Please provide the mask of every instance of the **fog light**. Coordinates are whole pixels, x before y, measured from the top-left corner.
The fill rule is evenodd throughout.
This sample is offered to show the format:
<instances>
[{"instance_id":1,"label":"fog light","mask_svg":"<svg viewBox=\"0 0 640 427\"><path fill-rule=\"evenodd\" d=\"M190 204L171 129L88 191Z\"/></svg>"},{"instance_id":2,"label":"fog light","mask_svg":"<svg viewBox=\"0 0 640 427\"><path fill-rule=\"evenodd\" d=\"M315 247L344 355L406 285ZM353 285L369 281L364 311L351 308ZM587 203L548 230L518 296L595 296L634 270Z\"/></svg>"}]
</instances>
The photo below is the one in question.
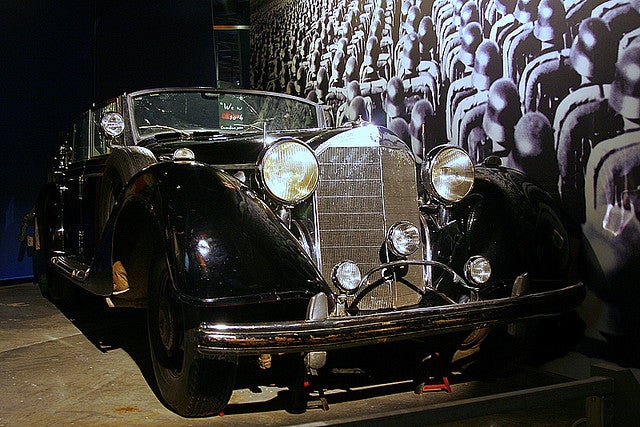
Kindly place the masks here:
<instances>
[{"instance_id":1,"label":"fog light","mask_svg":"<svg viewBox=\"0 0 640 427\"><path fill-rule=\"evenodd\" d=\"M418 250L420 246L420 231L416 226L409 222L403 221L395 224L390 228L387 237L388 246L396 256L406 256L410 255Z\"/></svg>"},{"instance_id":2,"label":"fog light","mask_svg":"<svg viewBox=\"0 0 640 427\"><path fill-rule=\"evenodd\" d=\"M466 278L470 281L477 285L481 285L485 283L490 279L491 275L491 266L489 260L481 256L472 256L466 263L464 269Z\"/></svg>"},{"instance_id":3,"label":"fog light","mask_svg":"<svg viewBox=\"0 0 640 427\"><path fill-rule=\"evenodd\" d=\"M357 264L349 260L345 260L335 265L332 271L332 279L335 285L347 293L351 293L357 289L361 281L361 273Z\"/></svg>"}]
</instances>

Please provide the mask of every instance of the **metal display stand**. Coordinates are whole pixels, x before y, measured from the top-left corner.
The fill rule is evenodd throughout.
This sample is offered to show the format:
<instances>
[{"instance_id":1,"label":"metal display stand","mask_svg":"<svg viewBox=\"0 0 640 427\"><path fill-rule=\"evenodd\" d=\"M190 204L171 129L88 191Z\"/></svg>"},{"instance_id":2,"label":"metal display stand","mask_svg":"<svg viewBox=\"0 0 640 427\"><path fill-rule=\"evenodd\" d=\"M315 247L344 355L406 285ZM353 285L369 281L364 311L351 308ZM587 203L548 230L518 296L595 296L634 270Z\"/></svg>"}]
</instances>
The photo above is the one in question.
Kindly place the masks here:
<instances>
[{"instance_id":1,"label":"metal display stand","mask_svg":"<svg viewBox=\"0 0 640 427\"><path fill-rule=\"evenodd\" d=\"M577 420L574 426L599 427L638 425L638 405L640 401L640 385L638 381L628 369L597 365L591 365L591 378L565 381L555 384L542 386L428 405L424 407L400 410L354 417L335 421L325 420L320 425L363 426L375 425L382 426L434 425L445 423L459 422L485 416L554 407L557 408L570 402L585 401L585 417ZM304 426L312 426L317 424L309 423Z\"/></svg>"}]
</instances>

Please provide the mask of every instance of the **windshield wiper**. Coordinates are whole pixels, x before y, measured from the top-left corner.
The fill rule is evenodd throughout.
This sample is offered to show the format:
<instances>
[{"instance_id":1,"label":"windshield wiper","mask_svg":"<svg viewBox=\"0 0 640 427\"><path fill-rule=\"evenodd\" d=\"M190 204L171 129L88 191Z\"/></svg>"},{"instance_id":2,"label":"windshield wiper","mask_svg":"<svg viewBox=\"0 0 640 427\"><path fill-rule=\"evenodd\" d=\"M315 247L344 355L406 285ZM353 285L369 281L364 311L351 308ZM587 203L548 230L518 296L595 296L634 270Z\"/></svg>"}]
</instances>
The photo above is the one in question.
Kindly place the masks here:
<instances>
[{"instance_id":1,"label":"windshield wiper","mask_svg":"<svg viewBox=\"0 0 640 427\"><path fill-rule=\"evenodd\" d=\"M139 129L150 129L155 128L160 129L163 131L145 136L143 137L152 137L156 139L169 139L175 137L179 137L185 139L193 139L222 135L218 130L194 130L190 131L179 129L165 125L144 125L139 127Z\"/></svg>"},{"instance_id":2,"label":"windshield wiper","mask_svg":"<svg viewBox=\"0 0 640 427\"><path fill-rule=\"evenodd\" d=\"M231 126L238 127L231 130L240 130L251 129L262 132L264 131L267 124L276 119L270 118L265 119L260 119L248 124L242 123L235 123Z\"/></svg>"},{"instance_id":3,"label":"windshield wiper","mask_svg":"<svg viewBox=\"0 0 640 427\"><path fill-rule=\"evenodd\" d=\"M156 134L158 135L163 134L167 134L176 133L179 135L188 137L189 136L189 132L169 126L165 125L144 125L137 128L141 130L144 129L160 129L166 131L170 131L168 132L163 132Z\"/></svg>"},{"instance_id":4,"label":"windshield wiper","mask_svg":"<svg viewBox=\"0 0 640 427\"><path fill-rule=\"evenodd\" d=\"M190 138L208 137L221 135L223 134L219 131L215 130L193 130L195 131L190 131L189 134Z\"/></svg>"}]
</instances>

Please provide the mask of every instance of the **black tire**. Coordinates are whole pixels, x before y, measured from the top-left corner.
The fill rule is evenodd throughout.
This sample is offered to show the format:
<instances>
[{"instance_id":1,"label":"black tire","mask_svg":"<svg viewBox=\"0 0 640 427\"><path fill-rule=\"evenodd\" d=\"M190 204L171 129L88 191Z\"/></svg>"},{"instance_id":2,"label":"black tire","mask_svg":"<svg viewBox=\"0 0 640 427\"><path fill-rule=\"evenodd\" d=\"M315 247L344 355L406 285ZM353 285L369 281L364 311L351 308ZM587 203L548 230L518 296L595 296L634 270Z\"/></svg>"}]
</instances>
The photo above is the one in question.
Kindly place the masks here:
<instances>
[{"instance_id":1,"label":"black tire","mask_svg":"<svg viewBox=\"0 0 640 427\"><path fill-rule=\"evenodd\" d=\"M40 291L43 296L53 302L73 302L76 298L76 288L64 278L58 274L54 272L52 268L49 268L47 272L40 274L37 280Z\"/></svg>"},{"instance_id":2,"label":"black tire","mask_svg":"<svg viewBox=\"0 0 640 427\"><path fill-rule=\"evenodd\" d=\"M470 332L464 340L460 344L454 353L452 358L451 365L452 370L456 371L465 372L469 371L478 361L482 343L490 332L490 328L479 328Z\"/></svg>"},{"instance_id":3,"label":"black tire","mask_svg":"<svg viewBox=\"0 0 640 427\"><path fill-rule=\"evenodd\" d=\"M152 363L158 388L161 398L170 409L183 417L205 417L220 413L227 404L232 394L237 367L235 361L201 358L196 351L194 326L189 325L193 307L177 299L164 257L158 257L150 272L148 318L148 333Z\"/></svg>"},{"instance_id":4,"label":"black tire","mask_svg":"<svg viewBox=\"0 0 640 427\"><path fill-rule=\"evenodd\" d=\"M287 412L294 414L301 414L306 412L310 396L310 392L307 376L307 369L301 357L297 368L295 377L289 387L290 395L290 399L287 406Z\"/></svg>"},{"instance_id":5,"label":"black tire","mask_svg":"<svg viewBox=\"0 0 640 427\"><path fill-rule=\"evenodd\" d=\"M152 152L146 148L135 146L125 146L112 149L112 150L105 164L101 185L98 216L100 230L102 231L107 223L112 210L119 195L132 176L144 168L158 162Z\"/></svg>"},{"instance_id":6,"label":"black tire","mask_svg":"<svg viewBox=\"0 0 640 427\"><path fill-rule=\"evenodd\" d=\"M36 216L35 221L39 226L36 227L39 234L38 238L41 246L33 256L33 262L34 278L42 295L47 299L55 303L65 302L70 303L75 302L77 290L75 286L62 276L56 272L54 268L49 264L49 260L54 256L52 248L53 244L51 240L55 232L46 220L44 214L40 214ZM43 209L39 209L38 212L43 212Z\"/></svg>"},{"instance_id":7,"label":"black tire","mask_svg":"<svg viewBox=\"0 0 640 427\"><path fill-rule=\"evenodd\" d=\"M42 296L47 299L50 300L52 299L52 293L49 286L49 281L46 273L42 273L35 277L35 281L37 284L39 289Z\"/></svg>"},{"instance_id":8,"label":"black tire","mask_svg":"<svg viewBox=\"0 0 640 427\"><path fill-rule=\"evenodd\" d=\"M524 322L511 325L504 325L491 328L482 328L472 331L460 346L454 355L452 363L452 369L473 375L493 377L502 377L510 375L521 367L529 359L538 335L538 322L534 320L529 320Z\"/></svg>"}]
</instances>

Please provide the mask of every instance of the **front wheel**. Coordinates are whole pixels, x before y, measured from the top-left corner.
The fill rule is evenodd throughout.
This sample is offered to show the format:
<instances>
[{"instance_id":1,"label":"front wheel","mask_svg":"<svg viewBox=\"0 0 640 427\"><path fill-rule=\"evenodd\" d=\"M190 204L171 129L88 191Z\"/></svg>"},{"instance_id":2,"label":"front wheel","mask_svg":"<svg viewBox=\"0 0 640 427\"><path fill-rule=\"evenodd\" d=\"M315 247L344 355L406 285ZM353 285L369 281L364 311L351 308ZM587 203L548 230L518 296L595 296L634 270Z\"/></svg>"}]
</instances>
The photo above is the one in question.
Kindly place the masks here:
<instances>
[{"instance_id":1,"label":"front wheel","mask_svg":"<svg viewBox=\"0 0 640 427\"><path fill-rule=\"evenodd\" d=\"M227 405L232 393L235 379L236 363L227 361L202 358L196 353L195 330L189 323L190 306L177 298L171 281L166 262L163 257L151 270L149 287L148 330L152 364L161 398L170 409L184 417L204 417L217 414Z\"/></svg>"}]
</instances>

